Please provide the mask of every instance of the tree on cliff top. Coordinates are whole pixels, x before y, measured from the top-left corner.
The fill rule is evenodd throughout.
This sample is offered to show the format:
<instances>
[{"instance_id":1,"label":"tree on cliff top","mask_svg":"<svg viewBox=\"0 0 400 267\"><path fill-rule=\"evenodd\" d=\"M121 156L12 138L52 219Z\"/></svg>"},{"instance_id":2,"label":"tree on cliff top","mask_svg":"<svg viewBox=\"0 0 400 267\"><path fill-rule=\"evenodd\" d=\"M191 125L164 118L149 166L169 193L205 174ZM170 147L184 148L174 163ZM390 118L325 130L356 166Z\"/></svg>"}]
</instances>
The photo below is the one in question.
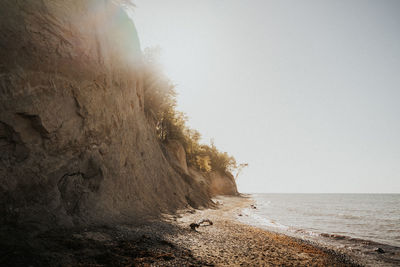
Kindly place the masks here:
<instances>
[{"instance_id":1,"label":"tree on cliff top","mask_svg":"<svg viewBox=\"0 0 400 267\"><path fill-rule=\"evenodd\" d=\"M232 172L238 167L235 159L225 152L221 152L215 147L213 140L210 145L200 144L201 135L198 131L191 129L186 125L187 117L183 112L177 111L176 106L176 95L175 86L164 74L161 69L157 59L160 52L159 48L147 49L145 51L145 64L143 77L144 79L144 108L147 118L154 122L156 134L161 143L168 143L168 140L178 140L184 147L186 152L188 164L204 172L208 172L212 170L219 171L225 173Z\"/></svg>"}]
</instances>

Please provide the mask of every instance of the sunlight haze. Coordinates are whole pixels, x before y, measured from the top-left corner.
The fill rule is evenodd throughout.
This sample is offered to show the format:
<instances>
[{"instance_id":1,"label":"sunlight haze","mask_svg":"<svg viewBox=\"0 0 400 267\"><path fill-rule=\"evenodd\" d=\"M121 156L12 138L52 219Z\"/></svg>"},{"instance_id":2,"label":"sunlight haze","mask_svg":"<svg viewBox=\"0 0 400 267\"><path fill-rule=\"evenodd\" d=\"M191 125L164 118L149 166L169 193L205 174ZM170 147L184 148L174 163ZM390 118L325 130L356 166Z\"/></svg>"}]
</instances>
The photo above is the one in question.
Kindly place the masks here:
<instances>
[{"instance_id":1,"label":"sunlight haze","mask_svg":"<svg viewBox=\"0 0 400 267\"><path fill-rule=\"evenodd\" d=\"M400 194L400 1L323 1L207 0L198 1L190 0L135 0L136 8L133 14L142 48L159 46L162 51L160 59L166 73L177 86L179 109L188 115L190 126L198 130L206 142L213 138L217 146L235 157L239 163L250 163L238 179L239 192L290 192L364 193L371 192Z\"/></svg>"}]
</instances>

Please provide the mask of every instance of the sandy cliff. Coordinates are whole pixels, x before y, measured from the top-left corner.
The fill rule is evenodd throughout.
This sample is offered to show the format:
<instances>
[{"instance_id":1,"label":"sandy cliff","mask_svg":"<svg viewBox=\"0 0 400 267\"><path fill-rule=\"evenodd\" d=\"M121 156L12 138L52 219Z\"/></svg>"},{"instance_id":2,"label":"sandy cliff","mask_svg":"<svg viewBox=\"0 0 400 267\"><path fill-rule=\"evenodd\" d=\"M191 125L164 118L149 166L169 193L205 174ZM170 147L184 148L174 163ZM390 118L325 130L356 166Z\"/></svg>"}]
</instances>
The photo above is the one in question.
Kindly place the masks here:
<instances>
[{"instance_id":1,"label":"sandy cliff","mask_svg":"<svg viewBox=\"0 0 400 267\"><path fill-rule=\"evenodd\" d=\"M209 204L209 193L194 179L175 170L168 161L147 122L143 110L143 91L140 74L141 52L135 27L124 10L107 1L58 0L28 1L5 0L0 2L0 212L1 223L36 226L40 228L55 225L70 226L74 224L138 220L146 215L173 210L187 205L202 206Z\"/></svg>"},{"instance_id":2,"label":"sandy cliff","mask_svg":"<svg viewBox=\"0 0 400 267\"><path fill-rule=\"evenodd\" d=\"M216 171L210 173L209 178L210 183L208 189L209 193L213 196L220 195L239 195L237 188L236 183L232 174L228 173L223 173Z\"/></svg>"},{"instance_id":3,"label":"sandy cliff","mask_svg":"<svg viewBox=\"0 0 400 267\"><path fill-rule=\"evenodd\" d=\"M171 140L165 145L166 149L164 150L169 161L172 165L177 171L190 176L194 180L203 187L207 189L206 190L211 197L219 195L239 195L234 177L231 173L226 173L214 170L207 173L201 172L192 167L188 167L186 159L186 153L183 146L177 140Z\"/></svg>"}]
</instances>

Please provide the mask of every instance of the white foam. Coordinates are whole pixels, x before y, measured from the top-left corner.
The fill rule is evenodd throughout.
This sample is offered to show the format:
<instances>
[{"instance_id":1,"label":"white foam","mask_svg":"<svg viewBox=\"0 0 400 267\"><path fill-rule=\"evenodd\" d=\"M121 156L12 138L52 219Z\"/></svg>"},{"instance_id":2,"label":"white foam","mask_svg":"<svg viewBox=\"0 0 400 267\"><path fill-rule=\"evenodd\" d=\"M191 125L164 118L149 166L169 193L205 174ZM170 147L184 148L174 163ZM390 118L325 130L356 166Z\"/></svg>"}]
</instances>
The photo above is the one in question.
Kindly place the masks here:
<instances>
[{"instance_id":1,"label":"white foam","mask_svg":"<svg viewBox=\"0 0 400 267\"><path fill-rule=\"evenodd\" d=\"M251 225L259 226L263 226L281 229L282 230L289 230L289 227L269 219L261 216L257 214L252 210L248 208L242 210L242 214L246 216L248 218L239 219Z\"/></svg>"}]
</instances>

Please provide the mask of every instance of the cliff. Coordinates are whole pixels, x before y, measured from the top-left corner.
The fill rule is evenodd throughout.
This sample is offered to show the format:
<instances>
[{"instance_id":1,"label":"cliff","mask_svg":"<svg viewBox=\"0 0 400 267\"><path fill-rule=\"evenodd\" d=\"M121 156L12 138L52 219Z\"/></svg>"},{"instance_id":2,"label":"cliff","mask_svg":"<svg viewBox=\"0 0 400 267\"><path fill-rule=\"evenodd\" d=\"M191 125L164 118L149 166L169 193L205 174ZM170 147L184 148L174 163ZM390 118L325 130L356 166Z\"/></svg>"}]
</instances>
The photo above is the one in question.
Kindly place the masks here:
<instances>
[{"instance_id":1,"label":"cliff","mask_svg":"<svg viewBox=\"0 0 400 267\"><path fill-rule=\"evenodd\" d=\"M177 171L187 175L187 174L199 184L204 187L211 197L219 195L239 195L234 177L231 173L227 173L215 170L205 173L188 166L186 159L186 153L182 145L178 141L174 140L170 140L166 145L165 153L167 157Z\"/></svg>"},{"instance_id":2,"label":"cliff","mask_svg":"<svg viewBox=\"0 0 400 267\"><path fill-rule=\"evenodd\" d=\"M146 118L143 107L144 101L143 85L141 73L142 55L134 24L123 9L111 1L99 0L62 0L24 1L5 0L0 2L0 209L0 224L27 225L41 229L56 225L68 226L92 223L132 222L164 212L170 212L189 205L193 207L210 205L210 190L191 175L178 144L166 151L164 146L160 145ZM169 157L168 153L175 153L178 157Z\"/></svg>"}]
</instances>

